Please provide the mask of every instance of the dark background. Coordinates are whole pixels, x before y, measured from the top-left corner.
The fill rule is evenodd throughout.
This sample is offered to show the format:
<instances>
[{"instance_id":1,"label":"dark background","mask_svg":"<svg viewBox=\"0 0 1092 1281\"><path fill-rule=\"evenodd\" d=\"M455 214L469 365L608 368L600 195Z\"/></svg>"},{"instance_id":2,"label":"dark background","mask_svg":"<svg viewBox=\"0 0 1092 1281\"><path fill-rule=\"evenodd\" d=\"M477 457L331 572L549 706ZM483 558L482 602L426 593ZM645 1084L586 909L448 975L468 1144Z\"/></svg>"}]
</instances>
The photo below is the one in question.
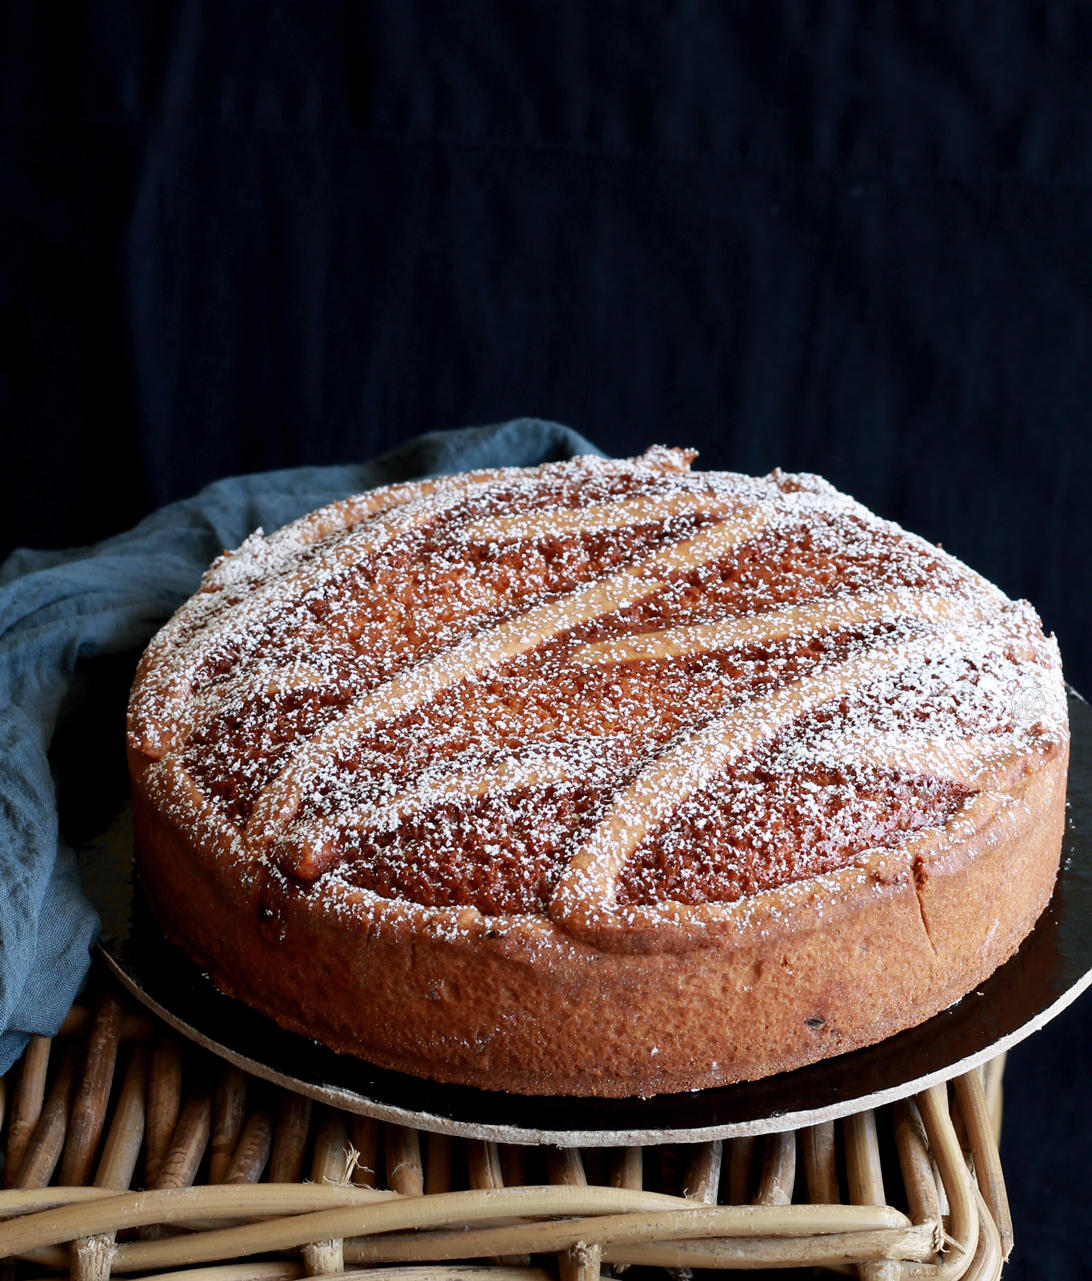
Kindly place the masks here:
<instances>
[{"instance_id":1,"label":"dark background","mask_svg":"<svg viewBox=\"0 0 1092 1281\"><path fill-rule=\"evenodd\" d=\"M535 415L568 423L614 454L658 442L698 446L704 467L814 469L879 512L936 541L1039 610L1078 688L1092 689L1089 550L1092 537L1092 6L1059 4L517 3L43 4L14 1L0 9L0 553L19 545L57 547L101 538L212 479L239 471L364 459L422 431ZM1085 1001L1011 1059L1004 1150L1021 1243L1006 1276L1092 1276L1080 1239L1092 1141L1091 1016Z\"/></svg>"}]
</instances>

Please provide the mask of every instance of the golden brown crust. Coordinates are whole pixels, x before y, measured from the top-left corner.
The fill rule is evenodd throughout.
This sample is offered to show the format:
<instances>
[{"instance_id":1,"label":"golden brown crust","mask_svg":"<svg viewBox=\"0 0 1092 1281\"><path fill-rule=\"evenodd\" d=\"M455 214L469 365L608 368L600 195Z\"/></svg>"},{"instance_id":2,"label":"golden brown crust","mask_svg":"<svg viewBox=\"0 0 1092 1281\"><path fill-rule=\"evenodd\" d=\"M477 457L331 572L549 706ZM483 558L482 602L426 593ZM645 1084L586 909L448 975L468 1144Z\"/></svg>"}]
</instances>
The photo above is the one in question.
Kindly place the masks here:
<instances>
[{"instance_id":1,"label":"golden brown crust","mask_svg":"<svg viewBox=\"0 0 1092 1281\"><path fill-rule=\"evenodd\" d=\"M140 877L166 933L210 972L219 986L292 1029L387 1068L485 1088L612 1097L702 1088L779 1072L885 1038L957 1001L1014 953L1049 900L1059 860L1068 748L1057 656L1033 617L947 557L912 589L871 589L748 612L682 618L606 631L601 620L639 614L687 555L711 557L760 544L772 515L760 504L733 509L731 478L713 485L689 540L636 551L570 591L563 630L550 604L473 634L473 646L415 658L385 683L372 681L328 731L300 739L301 750L242 802L225 801L235 775L209 775L194 748L224 705L213 642L200 631L197 658L176 641L210 613L179 614L143 662L131 702L129 752ZM378 892L352 842L415 811L411 772L397 802L340 808L336 830L312 798L325 761L404 713L427 709L438 743L459 721L462 692L491 669L521 674L566 649L568 672L664 661L684 671L691 650L749 654L749 626L775 637L833 625L851 640L814 665L774 648L778 679L756 684L739 714L729 702L682 735L652 740L591 808L546 900L525 910L489 911L486 890L446 905L403 889ZM738 828L740 817L715 789L792 776L802 743L817 760L834 751L867 767L870 788L891 779L890 811L912 816L892 828L873 800L855 801L869 822L821 861L803 827L781 838L802 851L771 879L761 868L725 896L724 855L702 853L687 876L664 882L665 852L721 805ZM420 500L452 505L468 487L456 477L439 494L411 491L327 510L304 522L295 545L306 547L357 521L377 546L369 519L394 511L403 530L421 527ZM920 733L923 675L936 672L938 636L973 656L973 696L961 685L964 729L940 714ZM245 590L215 566L207 590L236 592L255 618L278 601L264 575L300 573L258 549ZM810 478L777 477L772 498L812 486L823 519L874 523L873 544L901 536ZM477 538L525 537L537 518L500 512L467 524ZM439 780L455 816L478 803L472 779L449 770ZM519 757L520 767L549 801L559 774L556 757ZM696 503L694 487L668 482L674 520ZM1031 700L1034 724L1004 722L1013 692ZM500 788L517 757L477 768ZM600 505L591 519L612 530L615 509ZM646 520L641 497L624 499L631 520ZM201 695L198 670L214 670L210 695ZM857 692L878 680L875 708ZM658 459L662 474L678 473L678 458ZM840 773L832 791L849 795Z\"/></svg>"}]
</instances>

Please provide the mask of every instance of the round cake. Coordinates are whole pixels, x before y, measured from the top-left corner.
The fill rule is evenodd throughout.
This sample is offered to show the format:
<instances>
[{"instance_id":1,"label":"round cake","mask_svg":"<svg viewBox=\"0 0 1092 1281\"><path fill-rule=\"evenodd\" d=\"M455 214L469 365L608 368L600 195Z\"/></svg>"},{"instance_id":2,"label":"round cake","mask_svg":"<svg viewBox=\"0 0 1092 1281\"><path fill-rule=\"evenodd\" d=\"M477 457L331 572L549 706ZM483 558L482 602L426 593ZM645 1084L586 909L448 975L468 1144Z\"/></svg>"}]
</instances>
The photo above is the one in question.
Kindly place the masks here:
<instances>
[{"instance_id":1,"label":"round cake","mask_svg":"<svg viewBox=\"0 0 1092 1281\"><path fill-rule=\"evenodd\" d=\"M880 1040L936 1014L977 985L1016 950L1049 900L1059 861L1068 750L1066 701L1057 649L1027 602L1013 601L948 554L872 514L813 475L691 472L692 453L656 448L631 461L584 457L534 468L481 471L385 488L334 504L222 557L144 653L130 699L128 733L139 876L162 927L223 989L293 1030L384 1067L443 1081L528 1093L621 1096L703 1088L779 1072Z\"/></svg>"}]
</instances>

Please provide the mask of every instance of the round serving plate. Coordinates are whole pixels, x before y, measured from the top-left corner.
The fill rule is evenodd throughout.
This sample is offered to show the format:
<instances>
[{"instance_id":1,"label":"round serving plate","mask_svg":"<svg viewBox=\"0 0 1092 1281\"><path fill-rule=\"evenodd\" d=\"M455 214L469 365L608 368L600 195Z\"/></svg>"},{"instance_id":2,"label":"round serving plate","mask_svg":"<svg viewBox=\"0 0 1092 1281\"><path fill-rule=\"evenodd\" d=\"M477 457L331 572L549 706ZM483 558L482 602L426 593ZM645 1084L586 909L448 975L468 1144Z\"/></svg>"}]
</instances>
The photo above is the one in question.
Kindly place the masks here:
<instances>
[{"instance_id":1,"label":"round serving plate","mask_svg":"<svg viewBox=\"0 0 1092 1281\"><path fill-rule=\"evenodd\" d=\"M925 1023L867 1048L765 1079L684 1094L622 1099L525 1096L443 1084L383 1070L292 1033L222 993L181 951L167 942L133 882L131 836L121 819L93 854L95 895L106 926L100 949L107 965L136 998L187 1037L250 1073L350 1111L440 1133L518 1143L548 1143L563 1146L601 1146L695 1141L792 1129L890 1102L967 1071L1017 1044L1058 1014L1092 983L1092 707L1070 690L1069 709L1072 740L1067 802L1068 815L1059 876L1050 904L1018 952L975 991ZM111 850L116 876L110 892Z\"/></svg>"}]
</instances>

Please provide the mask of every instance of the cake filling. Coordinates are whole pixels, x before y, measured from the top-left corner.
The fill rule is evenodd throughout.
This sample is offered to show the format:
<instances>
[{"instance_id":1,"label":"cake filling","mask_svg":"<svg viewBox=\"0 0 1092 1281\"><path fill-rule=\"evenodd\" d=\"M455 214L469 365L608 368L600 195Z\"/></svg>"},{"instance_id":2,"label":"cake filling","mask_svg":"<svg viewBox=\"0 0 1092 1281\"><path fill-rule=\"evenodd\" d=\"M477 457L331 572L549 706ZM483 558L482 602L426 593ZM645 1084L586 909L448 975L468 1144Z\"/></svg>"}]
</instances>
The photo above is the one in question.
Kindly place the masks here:
<instances>
[{"instance_id":1,"label":"cake filling","mask_svg":"<svg viewBox=\"0 0 1092 1281\"><path fill-rule=\"evenodd\" d=\"M823 765L779 771L768 761L749 770L733 772L685 802L669 822L641 845L618 879L616 894L618 907L675 902L688 904L729 903L769 889L838 870L864 850L894 846L907 835L924 827L942 827L974 792L951 780L907 775L865 764Z\"/></svg>"}]
</instances>

